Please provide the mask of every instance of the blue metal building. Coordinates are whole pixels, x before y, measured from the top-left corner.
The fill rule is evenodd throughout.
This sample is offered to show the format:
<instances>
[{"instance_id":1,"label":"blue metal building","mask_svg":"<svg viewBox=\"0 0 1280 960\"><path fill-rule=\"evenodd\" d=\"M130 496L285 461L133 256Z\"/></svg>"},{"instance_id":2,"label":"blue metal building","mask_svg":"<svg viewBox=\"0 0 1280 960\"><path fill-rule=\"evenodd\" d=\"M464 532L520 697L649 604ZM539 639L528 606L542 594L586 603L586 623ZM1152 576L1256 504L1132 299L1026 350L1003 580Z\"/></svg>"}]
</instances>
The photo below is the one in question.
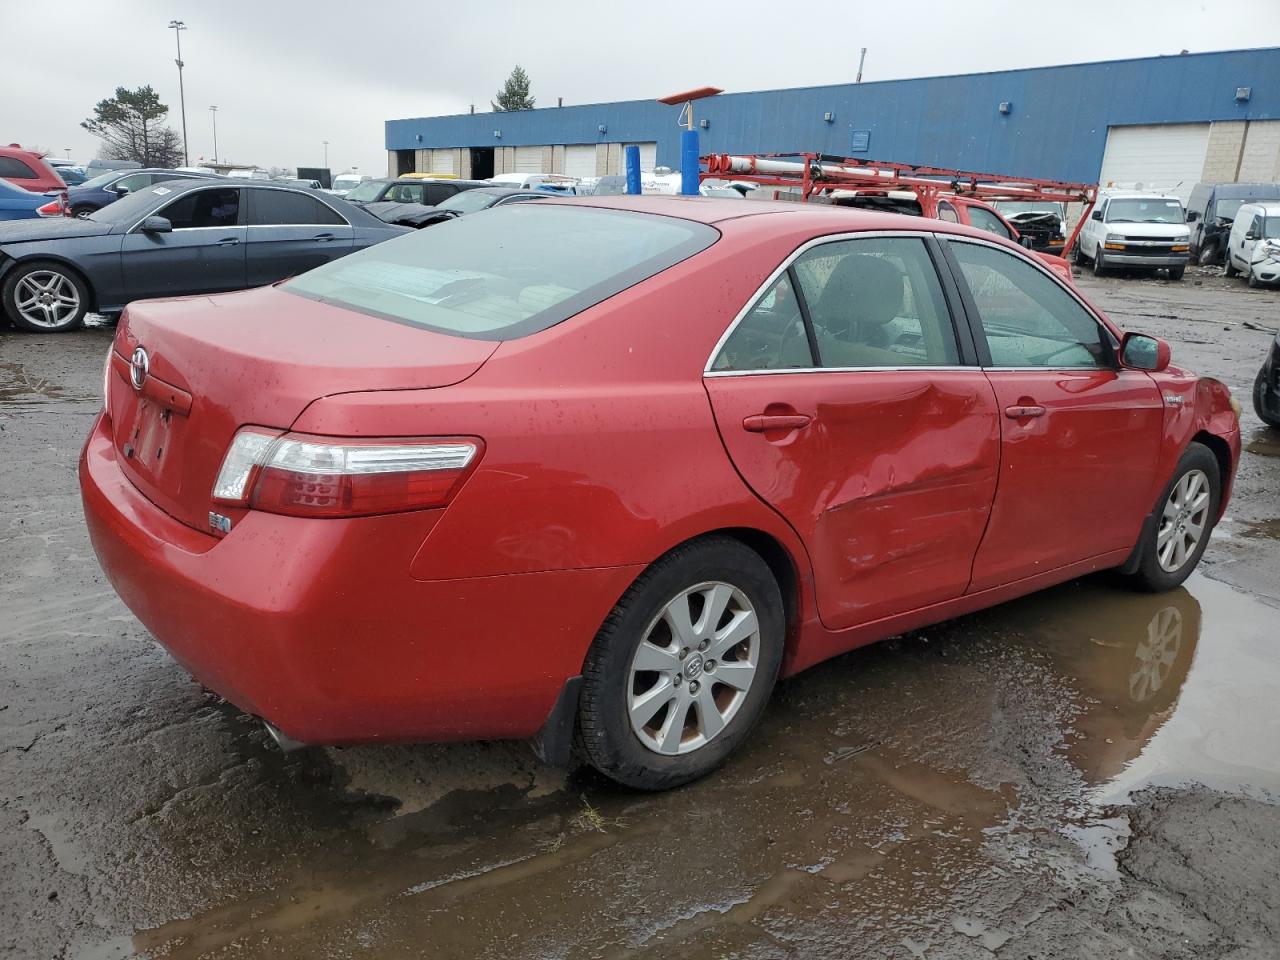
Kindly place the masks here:
<instances>
[{"instance_id":1,"label":"blue metal building","mask_svg":"<svg viewBox=\"0 0 1280 960\"><path fill-rule=\"evenodd\" d=\"M1166 179L1277 179L1280 159L1280 47L1180 55L950 76L727 94L697 102L703 153L820 152L1026 176L1092 181L1109 172L1126 174L1155 166L1163 175L1146 178L1153 186ZM436 169L472 176L511 170L584 174L584 163L595 157L595 174L616 172L623 144L641 144L647 163L678 166L677 109L648 100L387 121L385 134L391 173ZM1118 175L1113 182L1144 178Z\"/></svg>"}]
</instances>

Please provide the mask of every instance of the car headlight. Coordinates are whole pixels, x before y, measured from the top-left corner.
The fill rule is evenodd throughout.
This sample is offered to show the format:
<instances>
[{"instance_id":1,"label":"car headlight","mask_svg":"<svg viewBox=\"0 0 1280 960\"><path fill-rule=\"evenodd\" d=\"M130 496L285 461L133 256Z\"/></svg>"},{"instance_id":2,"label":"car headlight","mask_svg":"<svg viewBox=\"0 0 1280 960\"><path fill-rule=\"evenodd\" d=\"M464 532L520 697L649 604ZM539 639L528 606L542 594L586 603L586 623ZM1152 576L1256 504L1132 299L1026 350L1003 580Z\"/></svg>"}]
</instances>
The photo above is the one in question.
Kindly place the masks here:
<instances>
[{"instance_id":1,"label":"car headlight","mask_svg":"<svg viewBox=\"0 0 1280 960\"><path fill-rule=\"evenodd\" d=\"M1105 238L1106 242L1122 242L1124 239L1124 235L1108 233Z\"/></svg>"}]
</instances>

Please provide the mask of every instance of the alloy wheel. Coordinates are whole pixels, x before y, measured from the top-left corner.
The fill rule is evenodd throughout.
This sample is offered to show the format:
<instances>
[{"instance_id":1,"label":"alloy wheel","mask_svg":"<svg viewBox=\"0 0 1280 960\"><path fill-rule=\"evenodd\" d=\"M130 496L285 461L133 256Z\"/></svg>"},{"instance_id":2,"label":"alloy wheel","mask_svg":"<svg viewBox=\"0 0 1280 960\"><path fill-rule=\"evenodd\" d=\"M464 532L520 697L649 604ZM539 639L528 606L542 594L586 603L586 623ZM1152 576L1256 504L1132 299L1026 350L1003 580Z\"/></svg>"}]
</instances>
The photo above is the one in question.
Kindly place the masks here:
<instances>
[{"instance_id":1,"label":"alloy wheel","mask_svg":"<svg viewBox=\"0 0 1280 960\"><path fill-rule=\"evenodd\" d=\"M1202 470L1192 469L1182 476L1172 489L1162 511L1157 536L1157 558L1161 568L1170 573L1178 572L1195 553L1206 532L1210 502L1210 487L1207 475Z\"/></svg>"},{"instance_id":2,"label":"alloy wheel","mask_svg":"<svg viewBox=\"0 0 1280 960\"><path fill-rule=\"evenodd\" d=\"M685 590L668 602L648 627L633 656L627 678L627 709L632 731L646 748L661 755L683 755L706 745L727 727L744 703L757 673L761 648L760 628L756 612L742 590L723 582L705 582Z\"/></svg>"},{"instance_id":3,"label":"alloy wheel","mask_svg":"<svg viewBox=\"0 0 1280 960\"><path fill-rule=\"evenodd\" d=\"M18 312L27 322L40 327L55 328L62 325L78 313L80 306L80 295L71 279L57 270L35 270L17 280L14 303Z\"/></svg>"}]
</instances>

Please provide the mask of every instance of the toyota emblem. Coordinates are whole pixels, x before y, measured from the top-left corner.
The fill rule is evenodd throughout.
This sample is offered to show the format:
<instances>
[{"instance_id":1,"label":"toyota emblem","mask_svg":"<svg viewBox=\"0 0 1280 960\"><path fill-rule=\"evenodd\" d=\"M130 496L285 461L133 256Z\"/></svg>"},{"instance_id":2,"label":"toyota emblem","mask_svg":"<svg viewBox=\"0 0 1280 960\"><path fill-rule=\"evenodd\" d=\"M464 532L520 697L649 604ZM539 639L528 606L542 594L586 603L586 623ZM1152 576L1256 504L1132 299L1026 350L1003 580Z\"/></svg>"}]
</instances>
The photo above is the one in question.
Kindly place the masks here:
<instances>
[{"instance_id":1,"label":"toyota emblem","mask_svg":"<svg viewBox=\"0 0 1280 960\"><path fill-rule=\"evenodd\" d=\"M149 372L149 356L147 352L141 345L133 351L130 362L130 379L133 386L136 390L141 390Z\"/></svg>"}]
</instances>

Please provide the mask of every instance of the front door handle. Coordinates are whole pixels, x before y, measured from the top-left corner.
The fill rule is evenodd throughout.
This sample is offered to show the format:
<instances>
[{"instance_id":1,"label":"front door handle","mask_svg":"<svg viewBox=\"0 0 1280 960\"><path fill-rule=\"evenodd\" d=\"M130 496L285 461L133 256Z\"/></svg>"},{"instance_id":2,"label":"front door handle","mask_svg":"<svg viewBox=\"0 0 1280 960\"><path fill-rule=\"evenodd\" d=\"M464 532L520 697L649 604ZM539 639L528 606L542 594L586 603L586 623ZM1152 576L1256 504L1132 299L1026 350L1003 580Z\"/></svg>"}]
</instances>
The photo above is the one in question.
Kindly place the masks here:
<instances>
[{"instance_id":1,"label":"front door handle","mask_svg":"<svg viewBox=\"0 0 1280 960\"><path fill-rule=\"evenodd\" d=\"M217 245L224 246L232 246L237 245L241 242L238 238L232 237L230 238L225 238L217 241Z\"/></svg>"},{"instance_id":2,"label":"front door handle","mask_svg":"<svg viewBox=\"0 0 1280 960\"><path fill-rule=\"evenodd\" d=\"M811 417L801 414L759 414L745 417L743 421L743 430L756 433L802 429L811 423Z\"/></svg>"},{"instance_id":3,"label":"front door handle","mask_svg":"<svg viewBox=\"0 0 1280 960\"><path fill-rule=\"evenodd\" d=\"M315 236L313 239L320 242L327 242L334 239L334 235L331 233L323 233Z\"/></svg>"},{"instance_id":4,"label":"front door handle","mask_svg":"<svg viewBox=\"0 0 1280 960\"><path fill-rule=\"evenodd\" d=\"M1039 405L1012 405L1005 408L1005 414L1007 418L1014 419L1034 418L1043 416L1046 412L1046 407Z\"/></svg>"}]
</instances>

